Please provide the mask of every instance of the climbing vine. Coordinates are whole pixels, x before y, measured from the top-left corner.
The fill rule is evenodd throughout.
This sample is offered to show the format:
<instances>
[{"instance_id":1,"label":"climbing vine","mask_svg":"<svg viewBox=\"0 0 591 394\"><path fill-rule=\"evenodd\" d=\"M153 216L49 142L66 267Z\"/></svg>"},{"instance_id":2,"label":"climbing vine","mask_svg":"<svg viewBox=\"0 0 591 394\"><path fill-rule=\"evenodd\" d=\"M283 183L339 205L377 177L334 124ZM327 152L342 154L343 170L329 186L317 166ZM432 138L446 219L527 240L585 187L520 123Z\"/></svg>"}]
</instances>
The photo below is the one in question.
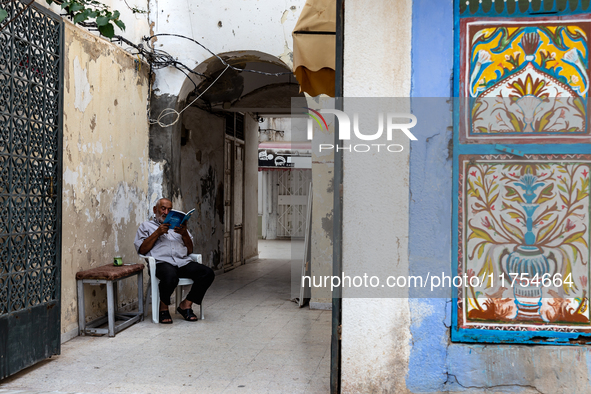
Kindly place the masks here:
<instances>
[{"instance_id":1,"label":"climbing vine","mask_svg":"<svg viewBox=\"0 0 591 394\"><path fill-rule=\"evenodd\" d=\"M59 4L65 12L72 20L74 24L90 24L94 27L95 25L100 34L108 38L113 38L115 34L115 26L122 30L125 30L125 24L120 19L120 12L116 10L111 10L107 5L95 0L44 0L49 4ZM7 2L0 2L0 23L1 23L8 17L8 13L1 5ZM0 30L7 25L10 21L3 26L0 26ZM139 10L131 9L135 12L142 12ZM32 0L27 7L33 4ZM13 19L19 15L17 14Z\"/></svg>"}]
</instances>

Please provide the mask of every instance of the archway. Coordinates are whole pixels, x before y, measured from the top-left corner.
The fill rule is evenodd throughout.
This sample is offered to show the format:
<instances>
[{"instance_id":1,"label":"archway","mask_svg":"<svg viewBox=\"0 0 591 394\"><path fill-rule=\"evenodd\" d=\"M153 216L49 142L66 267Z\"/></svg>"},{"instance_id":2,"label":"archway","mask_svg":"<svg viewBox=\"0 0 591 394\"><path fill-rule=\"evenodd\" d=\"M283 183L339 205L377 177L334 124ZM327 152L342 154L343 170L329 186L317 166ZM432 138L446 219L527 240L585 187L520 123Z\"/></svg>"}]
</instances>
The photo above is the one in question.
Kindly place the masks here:
<instances>
[{"instance_id":1,"label":"archway","mask_svg":"<svg viewBox=\"0 0 591 394\"><path fill-rule=\"evenodd\" d=\"M179 200L185 210L196 208L195 219L190 221L189 228L194 235L195 249L204 251L203 262L219 272L230 270L258 256L257 243L258 207L258 142L259 120L265 117L290 117L292 97L304 97L299 92L299 87L288 66L276 57L257 51L238 51L214 56L199 65L194 71L204 76L187 78L179 95L183 104L180 109L190 104L183 112L178 130L179 160L178 167L180 174L178 181Z\"/></svg>"}]
</instances>

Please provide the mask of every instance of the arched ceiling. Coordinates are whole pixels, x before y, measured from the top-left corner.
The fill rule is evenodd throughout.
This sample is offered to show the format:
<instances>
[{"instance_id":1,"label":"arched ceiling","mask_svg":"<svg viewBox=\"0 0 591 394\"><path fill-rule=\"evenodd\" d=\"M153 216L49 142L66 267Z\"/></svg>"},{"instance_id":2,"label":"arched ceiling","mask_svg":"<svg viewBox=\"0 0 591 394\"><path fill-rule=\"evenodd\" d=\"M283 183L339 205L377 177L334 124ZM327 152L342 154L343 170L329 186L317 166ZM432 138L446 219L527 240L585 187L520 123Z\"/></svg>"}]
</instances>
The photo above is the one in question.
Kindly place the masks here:
<instances>
[{"instance_id":1,"label":"arched ceiling","mask_svg":"<svg viewBox=\"0 0 591 394\"><path fill-rule=\"evenodd\" d=\"M191 102L202 92L206 90L223 71L223 74L201 97L194 105L213 111L247 112L256 113L262 116L270 116L289 115L291 111L291 97L304 97L303 93L299 93L299 86L297 81L288 66L275 57L261 52L251 51L242 51L219 54L221 58L233 67L270 73L288 73L279 76L229 69L224 72L226 66L215 56L200 64L195 70L207 76L199 81L194 80L198 87L194 91L194 86L188 79L182 88L188 94L186 102Z\"/></svg>"}]
</instances>

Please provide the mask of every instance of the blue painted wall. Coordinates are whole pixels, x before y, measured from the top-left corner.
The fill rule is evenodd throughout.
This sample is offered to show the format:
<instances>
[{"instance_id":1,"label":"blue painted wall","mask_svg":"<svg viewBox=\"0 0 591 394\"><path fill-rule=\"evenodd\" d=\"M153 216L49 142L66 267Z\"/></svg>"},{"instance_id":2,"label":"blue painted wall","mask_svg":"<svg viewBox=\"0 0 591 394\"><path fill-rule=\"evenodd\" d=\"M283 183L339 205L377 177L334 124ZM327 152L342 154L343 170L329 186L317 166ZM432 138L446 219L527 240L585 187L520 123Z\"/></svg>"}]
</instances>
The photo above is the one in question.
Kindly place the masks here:
<instances>
[{"instance_id":1,"label":"blue painted wall","mask_svg":"<svg viewBox=\"0 0 591 394\"><path fill-rule=\"evenodd\" d=\"M428 271L451 274L451 218L452 162L448 144L452 136L452 115L446 99L450 97L452 87L454 43L453 28L453 0L415 0L413 4L412 39L412 110L419 122L413 131L418 140L411 143L410 166L410 211L409 252L410 274L426 276ZM408 389L414 392L430 392L442 390L448 378L446 368L450 318L449 298L429 298L430 294L411 289L410 297L412 346L408 373L406 381Z\"/></svg>"},{"instance_id":2,"label":"blue painted wall","mask_svg":"<svg viewBox=\"0 0 591 394\"><path fill-rule=\"evenodd\" d=\"M411 142L410 173L409 274L426 276L427 272L451 275L452 225L452 157L450 142L452 135L452 119L451 104L447 104L445 98L451 97L454 53L454 29L453 0L414 0L413 7L412 49L412 111L419 121L413 132L419 140ZM496 389L505 392L591 392L591 351L586 347L497 345L450 343L451 295L434 297L426 290L410 289L411 327L411 352L406 384L410 391L416 393L437 392Z\"/></svg>"}]
</instances>

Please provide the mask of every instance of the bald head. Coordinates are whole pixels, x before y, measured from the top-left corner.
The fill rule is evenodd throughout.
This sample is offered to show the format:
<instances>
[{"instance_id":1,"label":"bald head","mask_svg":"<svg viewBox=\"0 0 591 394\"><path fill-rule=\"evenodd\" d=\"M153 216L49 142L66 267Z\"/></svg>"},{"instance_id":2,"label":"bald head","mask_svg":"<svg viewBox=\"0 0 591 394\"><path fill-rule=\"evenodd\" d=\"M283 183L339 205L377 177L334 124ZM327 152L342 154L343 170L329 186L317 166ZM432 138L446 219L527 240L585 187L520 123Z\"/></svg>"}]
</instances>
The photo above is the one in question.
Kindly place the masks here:
<instances>
[{"instance_id":1,"label":"bald head","mask_svg":"<svg viewBox=\"0 0 591 394\"><path fill-rule=\"evenodd\" d=\"M171 208L172 208L172 201L166 198L162 198L158 200L155 206L157 209L161 206L163 202L168 203L169 203Z\"/></svg>"},{"instance_id":2,"label":"bald head","mask_svg":"<svg viewBox=\"0 0 591 394\"><path fill-rule=\"evenodd\" d=\"M164 198L160 198L157 202L153 209L156 221L162 223L172 208L172 204L171 200Z\"/></svg>"}]
</instances>

